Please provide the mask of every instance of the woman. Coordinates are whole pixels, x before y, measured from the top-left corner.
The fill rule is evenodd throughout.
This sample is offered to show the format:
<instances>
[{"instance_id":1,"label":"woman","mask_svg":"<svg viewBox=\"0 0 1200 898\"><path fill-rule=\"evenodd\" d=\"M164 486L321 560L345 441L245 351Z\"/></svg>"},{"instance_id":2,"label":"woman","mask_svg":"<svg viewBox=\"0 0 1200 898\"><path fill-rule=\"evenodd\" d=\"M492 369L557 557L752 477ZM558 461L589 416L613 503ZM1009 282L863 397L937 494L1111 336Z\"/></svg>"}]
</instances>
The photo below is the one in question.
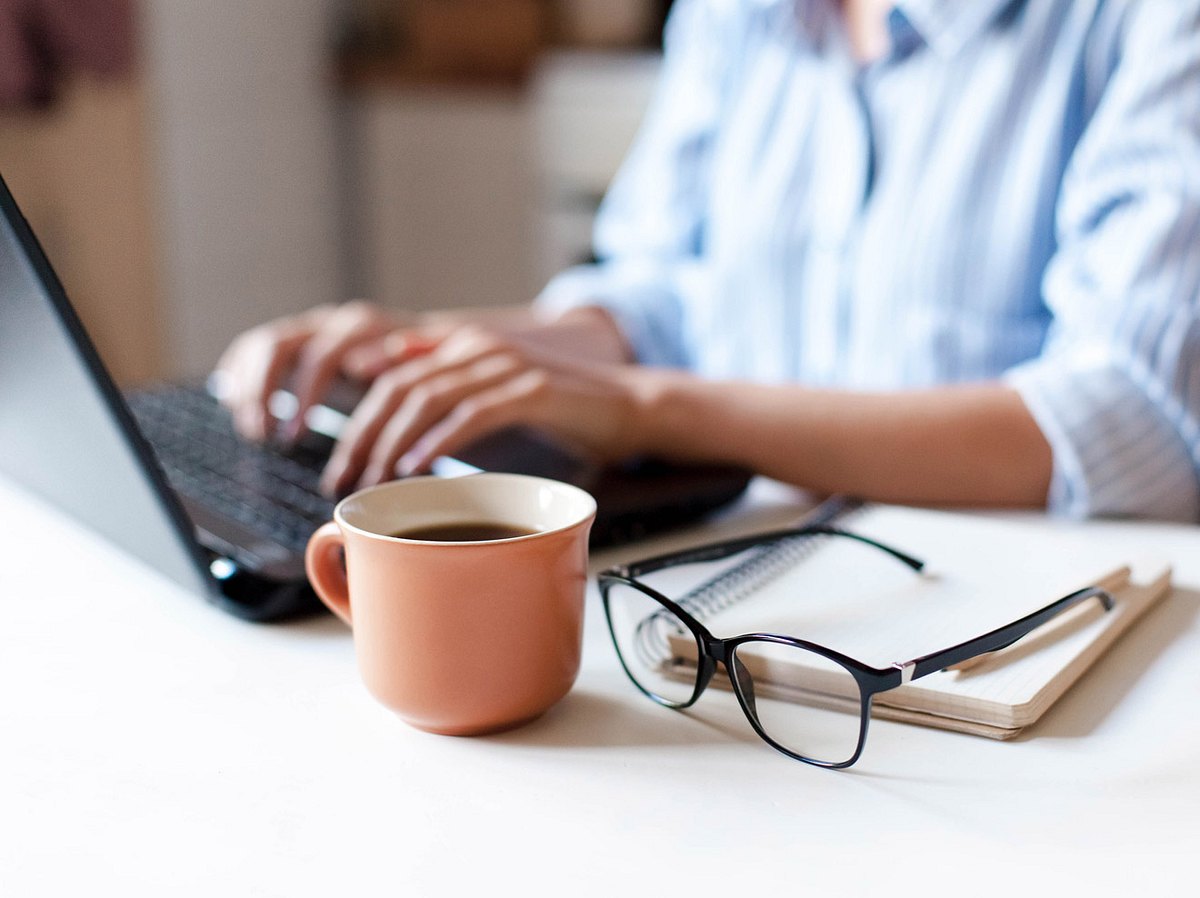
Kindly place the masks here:
<instances>
[{"instance_id":1,"label":"woman","mask_svg":"<svg viewBox=\"0 0 1200 898\"><path fill-rule=\"evenodd\" d=\"M334 493L415 471L489 430L515 422L539 425L610 459L635 454L732 462L818 492L844 492L886 501L1040 507L1075 516L1114 514L1197 520L1200 501L1200 2L1147 3L1134 0L908 0L679 0L669 22L661 86L634 148L604 203L597 229L598 264L565 272L527 309L488 318L468 314L400 323L368 304L323 308L251 331L233 343L220 364L236 387L230 402L241 430L261 440L271 430L264 397L290 376L306 408L339 371L372 381L326 471L325 488Z\"/></svg>"}]
</instances>

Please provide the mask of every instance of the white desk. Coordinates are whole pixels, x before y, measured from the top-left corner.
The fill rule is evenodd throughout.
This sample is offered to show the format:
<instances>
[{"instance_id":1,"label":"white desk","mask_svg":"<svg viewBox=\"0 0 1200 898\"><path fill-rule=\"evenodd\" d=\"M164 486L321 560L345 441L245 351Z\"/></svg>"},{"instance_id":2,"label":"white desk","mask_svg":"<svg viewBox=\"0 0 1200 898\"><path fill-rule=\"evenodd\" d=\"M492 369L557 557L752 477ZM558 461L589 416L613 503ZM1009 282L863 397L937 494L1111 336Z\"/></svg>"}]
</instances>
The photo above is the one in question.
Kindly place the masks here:
<instances>
[{"instance_id":1,"label":"white desk","mask_svg":"<svg viewBox=\"0 0 1200 898\"><path fill-rule=\"evenodd\" d=\"M668 712L636 694L619 667L591 595L582 672L573 693L542 720L509 734L477 739L437 737L412 730L375 705L358 682L349 632L329 618L282 626L250 625L223 615L0 480L0 895L468 895L494 888L506 895L657 895L716 889L732 895L874 894L1048 893L1051 884L1070 894L1176 894L1193 879L1200 833L1200 529L1159 525L1095 524L1095 537L1120 549L1151 544L1174 559L1180 589L1147 617L1026 737L1008 744L875 720L862 762L848 772L828 772L785 759L760 742L736 709L711 690L691 715ZM761 497L720 525L727 530L779 523L796 512Z\"/></svg>"}]
</instances>

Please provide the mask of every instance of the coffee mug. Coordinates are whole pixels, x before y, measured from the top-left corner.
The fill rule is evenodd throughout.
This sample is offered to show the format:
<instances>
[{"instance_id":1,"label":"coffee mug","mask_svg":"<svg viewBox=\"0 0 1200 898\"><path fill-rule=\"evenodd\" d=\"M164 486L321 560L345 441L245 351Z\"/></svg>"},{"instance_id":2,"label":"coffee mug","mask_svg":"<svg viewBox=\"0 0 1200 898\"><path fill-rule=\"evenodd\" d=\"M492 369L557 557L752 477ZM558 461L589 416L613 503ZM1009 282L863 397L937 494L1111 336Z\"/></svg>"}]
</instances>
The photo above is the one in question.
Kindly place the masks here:
<instances>
[{"instance_id":1,"label":"coffee mug","mask_svg":"<svg viewBox=\"0 0 1200 898\"><path fill-rule=\"evenodd\" d=\"M323 602L352 629L358 666L366 687L381 703L418 729L450 735L472 735L512 728L540 716L568 692L576 679L580 662L588 538L596 507L594 499L581 489L551 480L516 474L482 473L453 478L417 477L388 483L353 493L335 506L334 520L321 526L309 541L305 560L310 581Z\"/></svg>"}]
</instances>

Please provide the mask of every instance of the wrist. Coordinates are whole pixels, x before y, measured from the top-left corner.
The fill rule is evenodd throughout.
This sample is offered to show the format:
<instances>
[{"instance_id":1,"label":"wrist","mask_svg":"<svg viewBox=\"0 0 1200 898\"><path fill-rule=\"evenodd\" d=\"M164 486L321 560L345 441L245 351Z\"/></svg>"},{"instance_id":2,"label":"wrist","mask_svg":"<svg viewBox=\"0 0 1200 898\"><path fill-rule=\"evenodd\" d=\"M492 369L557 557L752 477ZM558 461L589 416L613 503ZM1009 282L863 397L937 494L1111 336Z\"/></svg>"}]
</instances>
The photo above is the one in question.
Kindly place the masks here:
<instances>
[{"instance_id":1,"label":"wrist","mask_svg":"<svg viewBox=\"0 0 1200 898\"><path fill-rule=\"evenodd\" d=\"M625 379L629 408L627 420L628 442L632 454L678 458L690 455L694 448L693 435L686 423L700 413L697 404L699 392L695 388L699 381L695 376L679 370L632 365L621 369L621 375Z\"/></svg>"},{"instance_id":2,"label":"wrist","mask_svg":"<svg viewBox=\"0 0 1200 898\"><path fill-rule=\"evenodd\" d=\"M552 335L553 344L570 349L577 358L585 358L591 361L616 364L635 362L635 357L623 332L610 312L601 306L577 306L558 313L548 313L548 317L543 318L543 328Z\"/></svg>"}]
</instances>

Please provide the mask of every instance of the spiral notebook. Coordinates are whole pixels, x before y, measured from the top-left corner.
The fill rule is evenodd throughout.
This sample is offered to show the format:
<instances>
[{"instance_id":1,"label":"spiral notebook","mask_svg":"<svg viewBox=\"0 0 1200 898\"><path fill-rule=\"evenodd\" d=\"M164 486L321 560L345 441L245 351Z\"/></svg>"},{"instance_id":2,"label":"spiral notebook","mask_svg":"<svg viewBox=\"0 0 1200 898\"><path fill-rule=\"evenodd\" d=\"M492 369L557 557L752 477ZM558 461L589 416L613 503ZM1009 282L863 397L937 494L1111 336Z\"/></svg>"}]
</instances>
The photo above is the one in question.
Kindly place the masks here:
<instances>
[{"instance_id":1,"label":"spiral notebook","mask_svg":"<svg viewBox=\"0 0 1200 898\"><path fill-rule=\"evenodd\" d=\"M1034 722L1131 626L1170 591L1170 567L1154 558L1114 558L1089 535L1087 525L1073 527L1038 519L1016 522L998 517L880 505L848 504L821 515L825 521L898 548L927 562L926 574L914 574L885 555L835 537L802 538L755 550L688 591L680 601L718 637L754 632L773 632L801 637L881 668L951 646L1009 623L1085 586L1098 585L1110 592L1116 603L1107 613L1098 602L1084 602L1007 648L875 696L872 716L939 727L999 739L1010 738ZM806 701L795 681L812 673L775 665L765 686L779 698ZM675 649L682 665L696 652L683 639Z\"/></svg>"}]
</instances>

